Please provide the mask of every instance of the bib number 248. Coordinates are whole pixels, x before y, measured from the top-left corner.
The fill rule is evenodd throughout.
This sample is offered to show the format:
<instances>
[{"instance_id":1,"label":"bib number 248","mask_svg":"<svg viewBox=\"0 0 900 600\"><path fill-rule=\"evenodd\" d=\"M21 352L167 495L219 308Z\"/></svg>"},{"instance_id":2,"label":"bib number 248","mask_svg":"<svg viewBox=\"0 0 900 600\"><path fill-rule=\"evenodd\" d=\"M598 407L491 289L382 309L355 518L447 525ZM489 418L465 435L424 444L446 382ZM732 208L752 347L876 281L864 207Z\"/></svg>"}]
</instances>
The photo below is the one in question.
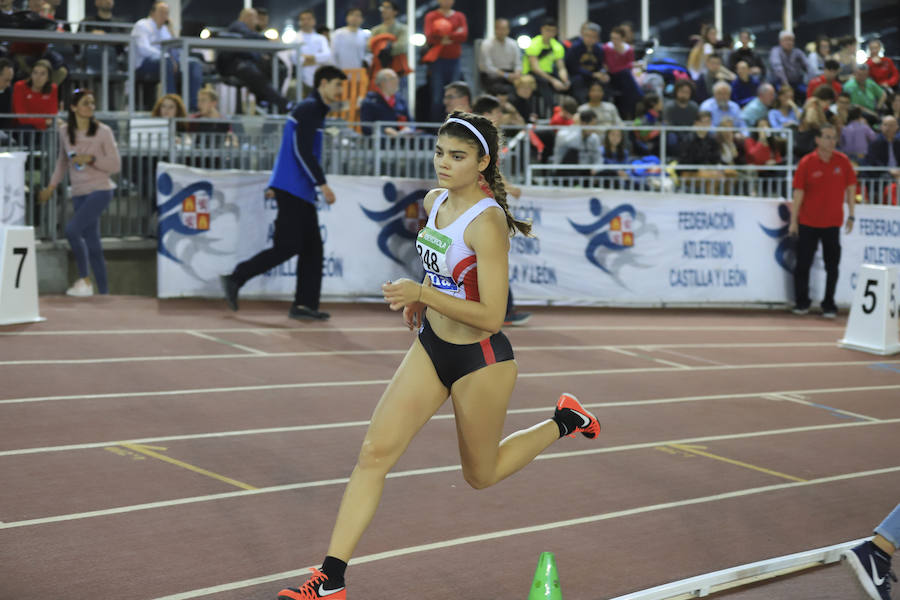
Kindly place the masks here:
<instances>
[{"instance_id":1,"label":"bib number 248","mask_svg":"<svg viewBox=\"0 0 900 600\"><path fill-rule=\"evenodd\" d=\"M417 244L417 249L420 256L426 269L430 270L436 273L439 272L438 259L437 253L420 244Z\"/></svg>"}]
</instances>

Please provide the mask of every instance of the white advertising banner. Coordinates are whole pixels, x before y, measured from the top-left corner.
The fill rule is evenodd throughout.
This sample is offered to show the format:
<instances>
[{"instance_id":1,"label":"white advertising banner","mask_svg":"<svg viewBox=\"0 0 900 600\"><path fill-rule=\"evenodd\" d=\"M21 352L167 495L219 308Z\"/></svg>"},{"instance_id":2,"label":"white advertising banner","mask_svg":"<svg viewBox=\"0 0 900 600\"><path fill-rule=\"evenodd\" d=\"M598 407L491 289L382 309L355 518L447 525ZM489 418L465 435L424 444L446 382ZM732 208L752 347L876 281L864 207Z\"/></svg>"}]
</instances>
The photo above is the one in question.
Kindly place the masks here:
<instances>
[{"instance_id":1,"label":"white advertising banner","mask_svg":"<svg viewBox=\"0 0 900 600\"><path fill-rule=\"evenodd\" d=\"M25 165L27 154L19 152L13 153L0 153L0 224L15 226L25 226Z\"/></svg>"},{"instance_id":2,"label":"white advertising banner","mask_svg":"<svg viewBox=\"0 0 900 600\"><path fill-rule=\"evenodd\" d=\"M516 216L533 220L535 238L513 237L510 256L510 281L517 303L648 305L730 303L782 303L792 299L793 243L787 235L789 209L782 200L533 187L524 189L522 199L510 202ZM158 296L221 296L217 275L231 272L235 265L271 245L276 202L263 198L269 172L206 171L160 162L157 183L160 218L158 272ZM320 227L324 243L323 297L379 296L383 281L422 274L412 241L422 222L421 201L433 181L332 175L329 180L338 202L319 206ZM843 253L836 301L845 306L851 301L857 270L862 263L900 265L900 210L891 207L857 206L855 231L842 237ZM291 297L295 289L295 258L247 283L241 290L242 297ZM825 280L819 251L810 279L813 301L820 301Z\"/></svg>"}]
</instances>

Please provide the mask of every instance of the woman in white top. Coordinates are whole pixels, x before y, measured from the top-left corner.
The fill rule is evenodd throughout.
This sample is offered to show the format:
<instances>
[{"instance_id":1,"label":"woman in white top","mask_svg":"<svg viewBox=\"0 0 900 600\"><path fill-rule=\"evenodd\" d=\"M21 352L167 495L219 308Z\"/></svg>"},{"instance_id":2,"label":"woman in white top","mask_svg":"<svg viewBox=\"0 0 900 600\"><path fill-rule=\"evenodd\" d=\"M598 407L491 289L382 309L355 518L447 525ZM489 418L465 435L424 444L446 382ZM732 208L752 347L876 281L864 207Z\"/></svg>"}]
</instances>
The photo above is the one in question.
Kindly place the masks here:
<instances>
[{"instance_id":1,"label":"woman in white top","mask_svg":"<svg viewBox=\"0 0 900 600\"><path fill-rule=\"evenodd\" d=\"M450 116L438 132L434 163L441 188L430 191L424 199L429 221L416 240L426 273L423 284L407 279L385 283L382 294L392 310L402 310L407 327L420 331L376 407L340 507L325 562L302 587L280 591L281 600L300 600L323 597L345 600L344 572L358 541L369 524L381 499L385 477L420 429L450 396L453 403L464 480L475 489L487 488L521 469L561 436L579 433L596 439L601 425L570 393L560 397L553 417L501 440L506 411L517 376L517 368L509 342L501 331L507 298L509 237L517 231L529 234L531 225L514 219L506 204L506 193L498 166L499 133L489 119L457 111ZM485 180L494 197L485 197L480 183Z\"/></svg>"}]
</instances>

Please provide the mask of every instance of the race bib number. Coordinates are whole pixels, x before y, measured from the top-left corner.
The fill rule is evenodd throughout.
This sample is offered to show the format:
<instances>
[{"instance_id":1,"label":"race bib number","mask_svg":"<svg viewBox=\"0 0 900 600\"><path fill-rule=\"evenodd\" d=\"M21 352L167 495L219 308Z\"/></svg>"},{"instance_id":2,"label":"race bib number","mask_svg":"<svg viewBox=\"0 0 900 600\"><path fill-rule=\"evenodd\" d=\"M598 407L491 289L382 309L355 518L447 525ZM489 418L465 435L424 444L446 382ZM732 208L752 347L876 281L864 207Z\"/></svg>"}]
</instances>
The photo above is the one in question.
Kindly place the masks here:
<instances>
[{"instance_id":1,"label":"race bib number","mask_svg":"<svg viewBox=\"0 0 900 600\"><path fill-rule=\"evenodd\" d=\"M439 289L457 291L458 287L452 278L446 259L446 253L452 243L452 239L426 226L419 232L416 242L417 251L423 263L424 268L434 287Z\"/></svg>"}]
</instances>

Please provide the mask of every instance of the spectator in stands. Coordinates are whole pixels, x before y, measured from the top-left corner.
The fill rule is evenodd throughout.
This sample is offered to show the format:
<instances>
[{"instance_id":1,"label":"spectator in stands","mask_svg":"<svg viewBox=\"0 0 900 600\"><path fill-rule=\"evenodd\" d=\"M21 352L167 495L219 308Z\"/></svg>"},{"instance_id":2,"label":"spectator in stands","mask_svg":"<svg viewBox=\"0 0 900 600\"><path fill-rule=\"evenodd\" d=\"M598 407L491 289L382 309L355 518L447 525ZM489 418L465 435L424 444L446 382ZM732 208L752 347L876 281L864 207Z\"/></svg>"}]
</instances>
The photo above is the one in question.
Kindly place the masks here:
<instances>
[{"instance_id":1,"label":"spectator in stands","mask_svg":"<svg viewBox=\"0 0 900 600\"><path fill-rule=\"evenodd\" d=\"M269 29L269 14L268 9L261 7L254 7L257 13L257 17L256 32L263 33Z\"/></svg>"},{"instance_id":2,"label":"spectator in stands","mask_svg":"<svg viewBox=\"0 0 900 600\"><path fill-rule=\"evenodd\" d=\"M795 37L793 33L784 30L779 33L779 45L773 47L770 52L769 61L771 69L771 82L779 88L783 85L787 85L794 89L795 94L801 94L800 98L805 96L808 67L806 57L800 49L794 46Z\"/></svg>"},{"instance_id":3,"label":"spectator in stands","mask_svg":"<svg viewBox=\"0 0 900 600\"><path fill-rule=\"evenodd\" d=\"M521 52L516 41L509 37L510 27L507 19L500 18L495 20L494 37L483 41L480 46L478 62L482 86L489 90L500 84L514 84L522 74Z\"/></svg>"},{"instance_id":4,"label":"spectator in stands","mask_svg":"<svg viewBox=\"0 0 900 600\"><path fill-rule=\"evenodd\" d=\"M830 39L827 36L821 35L817 39L814 50L810 52L807 58L807 74L810 79L821 76L826 69L826 62L830 60L832 52Z\"/></svg>"},{"instance_id":5,"label":"spectator in stands","mask_svg":"<svg viewBox=\"0 0 900 600\"><path fill-rule=\"evenodd\" d=\"M274 87L271 80L271 57L264 57L262 53L254 51L232 52L220 51L217 56L216 65L221 75L233 77L237 79L253 93L262 105L271 105L277 107L280 112L287 112L289 102ZM240 11L239 18L228 27L228 32L249 40L266 40L265 36L256 30L258 15L254 8L246 8Z\"/></svg>"},{"instance_id":6,"label":"spectator in stands","mask_svg":"<svg viewBox=\"0 0 900 600\"><path fill-rule=\"evenodd\" d=\"M143 79L158 82L162 57L160 42L174 38L167 24L169 20L169 5L163 1L156 1L152 5L148 16L136 22L130 34L134 38L136 72ZM189 61L189 96L192 110L196 110L196 95L201 86L202 64L192 57ZM174 93L176 89L176 73L180 70L179 50L170 49L166 61L166 80L165 93Z\"/></svg>"},{"instance_id":7,"label":"spectator in stands","mask_svg":"<svg viewBox=\"0 0 900 600\"><path fill-rule=\"evenodd\" d=\"M76 90L69 101L67 122L59 128L59 152L55 168L48 186L39 193L39 200L43 203L48 201L68 169L74 214L64 229L75 258L79 278L67 291L67 295L84 297L93 295L93 287L89 278L88 263L93 272L99 294L109 294L105 263L101 244L99 220L110 202L116 186L109 177L121 170L121 162L112 130L106 125L97 121L94 116L95 104L93 93L88 90Z\"/></svg>"},{"instance_id":8,"label":"spectator in stands","mask_svg":"<svg viewBox=\"0 0 900 600\"><path fill-rule=\"evenodd\" d=\"M12 61L7 58L0 58L0 115L13 113L12 105L13 89L12 83L14 75L14 67ZM5 117L0 117L0 130L11 129L13 122L11 118Z\"/></svg>"},{"instance_id":9,"label":"spectator in stands","mask_svg":"<svg viewBox=\"0 0 900 600\"><path fill-rule=\"evenodd\" d=\"M861 64L856 67L853 79L847 81L843 87L843 92L849 94L852 104L860 106L870 123L878 123L878 113L886 103L887 94L874 80L869 77L869 68L867 64Z\"/></svg>"},{"instance_id":10,"label":"spectator in stands","mask_svg":"<svg viewBox=\"0 0 900 600\"><path fill-rule=\"evenodd\" d=\"M472 97L470 87L463 81L455 81L446 85L443 92L442 101L446 112L437 120L442 121L445 116L457 110L467 112L472 112L471 99Z\"/></svg>"},{"instance_id":11,"label":"spectator in stands","mask_svg":"<svg viewBox=\"0 0 900 600\"><path fill-rule=\"evenodd\" d=\"M623 118L629 120L633 118L635 106L642 95L632 72L634 60L634 48L624 42L624 31L619 27L615 27L610 34L610 41L604 45L604 54L606 69L610 77L610 87L618 91L619 95L616 103Z\"/></svg>"},{"instance_id":12,"label":"spectator in stands","mask_svg":"<svg viewBox=\"0 0 900 600\"><path fill-rule=\"evenodd\" d=\"M116 33L123 33L126 31L121 28L111 27L102 23L122 23L122 19L116 18L113 14L114 0L95 0L95 10L94 14L88 16L83 20L91 23L91 25L81 27L86 31L94 34Z\"/></svg>"},{"instance_id":13,"label":"spectator in stands","mask_svg":"<svg viewBox=\"0 0 900 600\"><path fill-rule=\"evenodd\" d=\"M744 60L737 63L737 69L736 77L731 83L732 88L731 99L741 107L743 107L749 103L757 96L757 92L760 86L760 82L759 78L752 75L748 64Z\"/></svg>"},{"instance_id":14,"label":"spectator in stands","mask_svg":"<svg viewBox=\"0 0 900 600\"><path fill-rule=\"evenodd\" d=\"M719 163L721 153L716 139L710 135L710 128L712 124L712 116L709 111L701 110L697 114L697 119L693 125L697 128L691 135L687 142L682 144L679 156L679 163L687 165L714 165Z\"/></svg>"},{"instance_id":15,"label":"spectator in stands","mask_svg":"<svg viewBox=\"0 0 900 600\"><path fill-rule=\"evenodd\" d=\"M238 310L238 292L245 282L298 255L297 280L294 300L288 312L288 318L303 320L327 320L331 315L319 310L322 276L323 246L319 226L317 208L317 197L320 193L327 204L335 203L335 194L327 184L325 174L319 162L321 151L322 129L326 115L341 98L343 83L347 78L345 73L330 64L316 69L313 82L316 89L294 108L284 127L281 144L266 193L266 198L274 198L278 205L272 247L237 265L231 274L221 277L227 304L231 310Z\"/></svg>"},{"instance_id":16,"label":"spectator in stands","mask_svg":"<svg viewBox=\"0 0 900 600\"><path fill-rule=\"evenodd\" d=\"M699 108L697 104L692 98L694 87L689 80L681 79L676 81L674 88L674 98L666 102L663 113L663 122L668 125L677 126L692 126L697 119L697 115Z\"/></svg>"},{"instance_id":17,"label":"spectator in stands","mask_svg":"<svg viewBox=\"0 0 900 600\"><path fill-rule=\"evenodd\" d=\"M709 98L700 105L700 110L705 111L710 113L712 117L712 124L717 127L722 119L726 117L730 117L735 127L742 128L746 128L746 125L741 115L740 109L736 103L730 100L731 88L729 84L723 81L719 81L713 87L713 97Z\"/></svg>"},{"instance_id":18,"label":"spectator in stands","mask_svg":"<svg viewBox=\"0 0 900 600\"><path fill-rule=\"evenodd\" d=\"M852 105L850 95L842 91L837 97L835 104L829 110L830 116L834 122L843 126L849 122L849 109Z\"/></svg>"},{"instance_id":19,"label":"spectator in stands","mask_svg":"<svg viewBox=\"0 0 900 600\"><path fill-rule=\"evenodd\" d=\"M51 74L50 81L58 85L66 79L68 72L62 55L49 47L47 43L21 42L12 42L9 46L9 53L16 63L18 73L30 72L32 65L41 58L51 63ZM69 31L69 26L56 21L55 27L50 21L55 21L55 9L59 4L58 0L53 6L41 0L27 0L27 12L31 13L28 18L37 24L43 19L47 20L37 27L44 30L51 28L57 31Z\"/></svg>"},{"instance_id":20,"label":"spectator in stands","mask_svg":"<svg viewBox=\"0 0 900 600\"><path fill-rule=\"evenodd\" d=\"M541 115L548 113L554 104L553 97L555 92L564 92L570 89L569 75L564 62L565 50L563 46L556 38L558 28L555 20L547 18L543 21L539 35L533 37L525 52L525 61L523 67L523 74L531 74L537 84L538 91L542 102Z\"/></svg>"},{"instance_id":21,"label":"spectator in stands","mask_svg":"<svg viewBox=\"0 0 900 600\"><path fill-rule=\"evenodd\" d=\"M180 132L184 132L188 129L186 120L187 112L183 100L178 94L166 94L157 100L151 112L152 117L171 119L179 119L176 122L176 131Z\"/></svg>"},{"instance_id":22,"label":"spectator in stands","mask_svg":"<svg viewBox=\"0 0 900 600\"><path fill-rule=\"evenodd\" d=\"M870 145L878 137L863 117L861 109L857 106L852 106L849 110L847 124L841 128L839 149L844 153L852 160L858 163L864 160L869 150Z\"/></svg>"},{"instance_id":23,"label":"spectator in stands","mask_svg":"<svg viewBox=\"0 0 900 600\"><path fill-rule=\"evenodd\" d=\"M842 92L842 85L838 80L838 76L840 65L836 60L829 58L824 61L824 65L820 74L808 81L806 94L807 98L811 97L817 88L826 84L834 90L836 96Z\"/></svg>"},{"instance_id":24,"label":"spectator in stands","mask_svg":"<svg viewBox=\"0 0 900 600\"><path fill-rule=\"evenodd\" d=\"M472 113L481 116L488 118L495 126L499 126L502 115L502 107L500 102L495 96L487 94L482 94L476 98L472 106Z\"/></svg>"},{"instance_id":25,"label":"spectator in stands","mask_svg":"<svg viewBox=\"0 0 900 600\"><path fill-rule=\"evenodd\" d=\"M788 86L783 86L779 91L775 100L774 106L768 113L768 121L774 129L779 129L791 127L796 127L799 123L799 113L798 108L794 101L794 91Z\"/></svg>"},{"instance_id":26,"label":"spectator in stands","mask_svg":"<svg viewBox=\"0 0 900 600\"><path fill-rule=\"evenodd\" d=\"M510 101L510 97L514 93L514 89L510 86L506 85L502 85L495 88L493 95L497 98L501 106L502 115L499 124L502 126L516 125L520 126L525 124L525 120L515 107ZM512 134L510 131L504 131L504 135L508 136Z\"/></svg>"},{"instance_id":27,"label":"spectator in stands","mask_svg":"<svg viewBox=\"0 0 900 600\"><path fill-rule=\"evenodd\" d=\"M383 22L371 29L371 36L369 40L369 49L373 54L373 68L377 57L381 68L391 68L398 74L400 85L398 94L407 98L407 76L409 72L409 66L406 62L407 42L407 27L396 20L399 10L397 4L391 0L382 0L379 7ZM380 50L376 50L374 46L379 40L383 40Z\"/></svg>"},{"instance_id":28,"label":"spectator in stands","mask_svg":"<svg viewBox=\"0 0 900 600\"><path fill-rule=\"evenodd\" d=\"M607 129L602 141L601 154L603 164L617 164L621 165L630 163L631 158L627 138L623 131L619 129ZM613 173L622 178L626 178L629 174L621 167L603 172L603 174L611 175Z\"/></svg>"},{"instance_id":29,"label":"spectator in stands","mask_svg":"<svg viewBox=\"0 0 900 600\"><path fill-rule=\"evenodd\" d=\"M732 72L736 72L737 64L742 61L746 62L749 66L751 75L757 77L761 80L765 77L765 65L761 57L754 49L754 42L752 33L746 29L742 29L739 33L739 39L734 50L729 54L727 66Z\"/></svg>"},{"instance_id":30,"label":"spectator in stands","mask_svg":"<svg viewBox=\"0 0 900 600\"><path fill-rule=\"evenodd\" d=\"M361 28L363 21L363 14L360 8L351 8L347 10L345 18L346 26L336 30L331 37L331 48L335 66L344 70L366 68L371 64L372 56L368 49L368 42L371 32Z\"/></svg>"},{"instance_id":31,"label":"spectator in stands","mask_svg":"<svg viewBox=\"0 0 900 600\"><path fill-rule=\"evenodd\" d=\"M27 80L21 80L15 83L13 89L12 104L13 112L17 114L41 114L56 115L59 109L57 85L49 81L52 68L49 61L40 58L33 66L30 75ZM28 118L18 118L19 127L30 129L45 130L52 122L51 118L32 117Z\"/></svg>"},{"instance_id":32,"label":"spectator in stands","mask_svg":"<svg viewBox=\"0 0 900 600\"><path fill-rule=\"evenodd\" d=\"M878 39L871 39L868 44L868 57L866 61L872 79L886 91L890 91L896 88L900 82L900 73L891 58L884 55L882 42Z\"/></svg>"},{"instance_id":33,"label":"spectator in stands","mask_svg":"<svg viewBox=\"0 0 900 600\"><path fill-rule=\"evenodd\" d=\"M597 122L598 126L616 125L621 125L623 122L615 105L610 102L604 101L605 89L603 83L598 78L590 83L588 91L588 102L578 107L577 112L584 110L590 110L594 112L597 118Z\"/></svg>"},{"instance_id":34,"label":"spectator in stands","mask_svg":"<svg viewBox=\"0 0 900 600\"><path fill-rule=\"evenodd\" d=\"M883 120L881 126L881 132L871 144L866 157L866 162L869 166L880 167L887 167L892 170L888 173L895 178L900 177L900 141L898 135L898 120L892 116L886 116Z\"/></svg>"},{"instance_id":35,"label":"spectator in stands","mask_svg":"<svg viewBox=\"0 0 900 600\"><path fill-rule=\"evenodd\" d=\"M331 40L331 29L327 25L323 24L319 25L315 28L315 32L321 35L325 38L330 46Z\"/></svg>"},{"instance_id":36,"label":"spectator in stands","mask_svg":"<svg viewBox=\"0 0 900 600\"><path fill-rule=\"evenodd\" d=\"M765 83L760 86L756 97L745 105L741 112L742 118L746 124L752 124L762 119L766 118L776 99L776 95L774 87L771 84Z\"/></svg>"},{"instance_id":37,"label":"spectator in stands","mask_svg":"<svg viewBox=\"0 0 900 600\"><path fill-rule=\"evenodd\" d=\"M360 121L367 122L383 121L390 122L408 122L412 120L405 101L397 95L399 88L399 76L391 69L382 69L375 75L375 83L376 89L368 92L360 107ZM410 130L403 126L390 125L382 127L381 131L383 135L394 137ZM373 128L368 126L362 126L363 135L371 135Z\"/></svg>"},{"instance_id":38,"label":"spectator in stands","mask_svg":"<svg viewBox=\"0 0 900 600\"><path fill-rule=\"evenodd\" d=\"M798 160L816 149L817 145L816 139L821 128L830 125L827 115L820 100L814 94L814 97L807 99L800 113L800 122L797 128L794 140L794 148L795 158Z\"/></svg>"},{"instance_id":39,"label":"spectator in stands","mask_svg":"<svg viewBox=\"0 0 900 600\"><path fill-rule=\"evenodd\" d=\"M706 57L705 68L698 77L694 79L694 100L699 104L711 97L713 86L719 81L728 81L727 72L723 69L721 58L716 54L711 54Z\"/></svg>"},{"instance_id":40,"label":"spectator in stands","mask_svg":"<svg viewBox=\"0 0 900 600\"><path fill-rule=\"evenodd\" d=\"M857 41L853 36L846 36L839 39L837 43L838 47L837 59L840 65L840 69L838 78L841 83L848 81L853 76L857 63L857 50L858 46Z\"/></svg>"},{"instance_id":41,"label":"spectator in stands","mask_svg":"<svg viewBox=\"0 0 900 600\"><path fill-rule=\"evenodd\" d=\"M592 22L587 22L582 25L579 37L573 39L570 46L566 49L564 61L571 83L571 94L580 104L587 101L589 87L593 81L609 82L609 75L603 70L604 64L604 50L600 43L600 26Z\"/></svg>"},{"instance_id":42,"label":"spectator in stands","mask_svg":"<svg viewBox=\"0 0 900 600\"><path fill-rule=\"evenodd\" d=\"M770 124L767 119L763 118L755 122L754 126L757 130L752 132L744 141L744 157L747 164L759 166L769 166L781 164L783 160L781 150L782 142L769 131ZM761 175L768 175L767 171L761 171Z\"/></svg>"},{"instance_id":43,"label":"spectator in stands","mask_svg":"<svg viewBox=\"0 0 900 600\"><path fill-rule=\"evenodd\" d=\"M0 14L13 14L13 0L0 0Z\"/></svg>"},{"instance_id":44,"label":"spectator in stands","mask_svg":"<svg viewBox=\"0 0 900 600\"><path fill-rule=\"evenodd\" d=\"M302 94L304 98L314 90L314 76L317 69L323 65L330 64L332 60L332 55L328 39L316 30L316 19L313 10L305 10L300 13L298 20L300 32L300 57L298 66L297 85L302 85Z\"/></svg>"},{"instance_id":45,"label":"spectator in stands","mask_svg":"<svg viewBox=\"0 0 900 600\"><path fill-rule=\"evenodd\" d=\"M744 149L743 141L736 143L736 139L735 132L727 129L736 127L734 123L730 117L726 117L721 120L719 125L722 129L716 132L715 137L719 147L720 155L720 163L724 165L736 165L744 163L743 147ZM725 171L725 176L735 176L737 172L731 171Z\"/></svg>"},{"instance_id":46,"label":"spectator in stands","mask_svg":"<svg viewBox=\"0 0 900 600\"><path fill-rule=\"evenodd\" d=\"M892 99L889 114L899 120L900 120L900 94L896 94Z\"/></svg>"},{"instance_id":47,"label":"spectator in stands","mask_svg":"<svg viewBox=\"0 0 900 600\"><path fill-rule=\"evenodd\" d=\"M704 23L701 27L700 35L692 35L691 40L693 44L688 56L686 66L689 74L694 78L698 77L702 67L705 63L706 57L712 54L717 54L721 59L721 54L716 47L720 45L717 29L708 23Z\"/></svg>"},{"instance_id":48,"label":"spectator in stands","mask_svg":"<svg viewBox=\"0 0 900 600\"><path fill-rule=\"evenodd\" d=\"M633 124L637 126L647 125L648 126L660 124L663 109L662 98L654 92L648 92L638 103L636 107L636 115ZM633 146L636 152L644 156L649 155L660 156L660 131L656 129L641 129L632 131L634 141Z\"/></svg>"},{"instance_id":49,"label":"spectator in stands","mask_svg":"<svg viewBox=\"0 0 900 600\"><path fill-rule=\"evenodd\" d=\"M578 124L557 130L552 160L553 164L569 164L598 165L601 161L600 137L593 127L596 123L596 117L592 111L586 110L578 113Z\"/></svg>"},{"instance_id":50,"label":"spectator in stands","mask_svg":"<svg viewBox=\"0 0 900 600\"><path fill-rule=\"evenodd\" d=\"M447 84L462 79L460 61L462 46L468 39L468 25L464 13L453 10L454 0L438 0L438 8L425 14L424 29L427 43L433 48L422 60L432 59L429 69L429 83L431 87L431 116L434 121L442 121L444 116L442 95Z\"/></svg>"},{"instance_id":51,"label":"spectator in stands","mask_svg":"<svg viewBox=\"0 0 900 600\"><path fill-rule=\"evenodd\" d=\"M537 123L539 116L537 103L537 99L534 93L537 88L537 84L533 75L525 74L515 83L514 92L510 98L510 102L516 109L526 123Z\"/></svg>"},{"instance_id":52,"label":"spectator in stands","mask_svg":"<svg viewBox=\"0 0 900 600\"><path fill-rule=\"evenodd\" d=\"M218 108L218 95L212 87L205 87L198 92L198 98L197 103L199 108L198 112L190 115L190 119L214 119L221 120L223 118ZM230 124L226 122L188 122L188 130L193 133L211 133L224 134L230 132Z\"/></svg>"},{"instance_id":53,"label":"spectator in stands","mask_svg":"<svg viewBox=\"0 0 900 600\"><path fill-rule=\"evenodd\" d=\"M847 202L848 212L846 230L848 234L852 231L855 205L854 201L857 179L852 165L846 155L835 150L837 136L835 128L827 123L815 135L816 149L803 157L799 162L793 178L793 198L789 234L797 237L797 260L794 272L795 304L792 313L797 314L808 314L811 303L809 292L809 273L818 245L821 240L826 274L825 291L821 306L825 318L835 318L837 311L834 296L838 275L840 256L840 228L843 222L843 203Z\"/></svg>"},{"instance_id":54,"label":"spectator in stands","mask_svg":"<svg viewBox=\"0 0 900 600\"><path fill-rule=\"evenodd\" d=\"M576 100L570 96L563 96L559 105L555 106L550 121L550 125L572 125L577 114L578 110L578 104Z\"/></svg>"}]
</instances>

